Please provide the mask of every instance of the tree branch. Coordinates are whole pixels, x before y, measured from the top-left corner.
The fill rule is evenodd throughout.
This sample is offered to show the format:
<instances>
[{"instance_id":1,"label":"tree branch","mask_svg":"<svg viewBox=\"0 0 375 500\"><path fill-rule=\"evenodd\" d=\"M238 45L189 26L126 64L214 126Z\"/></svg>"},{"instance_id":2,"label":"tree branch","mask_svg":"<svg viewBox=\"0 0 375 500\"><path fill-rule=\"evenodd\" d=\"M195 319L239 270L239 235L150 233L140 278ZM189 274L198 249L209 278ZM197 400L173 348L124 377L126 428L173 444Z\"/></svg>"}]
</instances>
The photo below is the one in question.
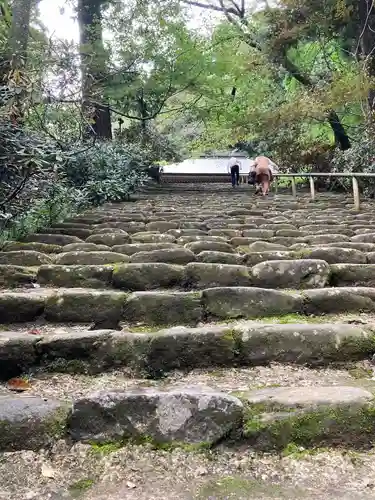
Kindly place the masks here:
<instances>
[{"instance_id":1,"label":"tree branch","mask_svg":"<svg viewBox=\"0 0 375 500\"><path fill-rule=\"evenodd\" d=\"M313 87L313 83L311 79L306 75L302 73L301 72L295 64L289 59L285 53L284 52L284 56L282 60L282 64L287 72L299 82L303 85L307 87Z\"/></svg>"},{"instance_id":2,"label":"tree branch","mask_svg":"<svg viewBox=\"0 0 375 500\"><path fill-rule=\"evenodd\" d=\"M236 9L232 8L227 8L220 6L221 7L212 4L208 4L202 3L198 1L192 0L181 0L181 2L189 5L215 11L220 12L225 14L227 12L231 14L236 15L238 16L238 12Z\"/></svg>"}]
</instances>

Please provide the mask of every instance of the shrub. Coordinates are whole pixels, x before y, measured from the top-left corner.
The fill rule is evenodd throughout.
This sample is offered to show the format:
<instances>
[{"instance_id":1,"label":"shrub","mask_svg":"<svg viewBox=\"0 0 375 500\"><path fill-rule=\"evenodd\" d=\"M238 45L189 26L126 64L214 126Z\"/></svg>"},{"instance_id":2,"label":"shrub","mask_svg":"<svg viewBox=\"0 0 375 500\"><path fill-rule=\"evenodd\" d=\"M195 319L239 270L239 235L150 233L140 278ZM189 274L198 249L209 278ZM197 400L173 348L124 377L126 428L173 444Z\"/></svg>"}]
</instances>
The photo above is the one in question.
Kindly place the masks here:
<instances>
[{"instance_id":1,"label":"shrub","mask_svg":"<svg viewBox=\"0 0 375 500\"><path fill-rule=\"evenodd\" d=\"M84 152L71 157L61 168L61 174L68 186L82 189L88 203L96 206L106 202L117 202L126 200L145 180L147 176L147 170L151 163L146 154L135 145L126 145L116 141L112 143L101 143Z\"/></svg>"},{"instance_id":2,"label":"shrub","mask_svg":"<svg viewBox=\"0 0 375 500\"><path fill-rule=\"evenodd\" d=\"M155 127L150 124L147 124L145 129L138 123L116 133L117 138L127 143L135 144L139 144L139 148L146 152L149 159L152 162L163 160L167 162L173 162L182 161L183 158L179 147L176 142L170 139L167 134L161 134Z\"/></svg>"},{"instance_id":3,"label":"shrub","mask_svg":"<svg viewBox=\"0 0 375 500\"><path fill-rule=\"evenodd\" d=\"M84 147L80 144L72 144L69 148L62 150L54 140L47 136L24 129L20 129L0 120L0 239L11 238L19 238L27 234L49 226L91 205L99 205L106 202L117 202L125 200L143 183L147 176L147 169L150 164L146 152L135 146L122 144L118 142L108 143L99 143L93 146Z\"/></svg>"},{"instance_id":4,"label":"shrub","mask_svg":"<svg viewBox=\"0 0 375 500\"><path fill-rule=\"evenodd\" d=\"M16 217L12 217L7 213L3 218L3 222L7 222L4 226L0 234L0 243L7 240L19 239L33 232L50 227L54 223L59 222L78 213L79 211L87 206L87 201L82 191L65 186L61 184L52 184L46 192L44 197L33 201L30 207Z\"/></svg>"},{"instance_id":5,"label":"shrub","mask_svg":"<svg viewBox=\"0 0 375 500\"><path fill-rule=\"evenodd\" d=\"M362 141L353 143L351 148L346 151L336 151L332 164L333 168L332 169L333 172L342 172L375 173L375 141L369 134L361 138ZM361 189L365 194L371 197L375 197L375 178L358 178L358 182ZM351 179L340 179L340 184L347 189L351 189Z\"/></svg>"}]
</instances>

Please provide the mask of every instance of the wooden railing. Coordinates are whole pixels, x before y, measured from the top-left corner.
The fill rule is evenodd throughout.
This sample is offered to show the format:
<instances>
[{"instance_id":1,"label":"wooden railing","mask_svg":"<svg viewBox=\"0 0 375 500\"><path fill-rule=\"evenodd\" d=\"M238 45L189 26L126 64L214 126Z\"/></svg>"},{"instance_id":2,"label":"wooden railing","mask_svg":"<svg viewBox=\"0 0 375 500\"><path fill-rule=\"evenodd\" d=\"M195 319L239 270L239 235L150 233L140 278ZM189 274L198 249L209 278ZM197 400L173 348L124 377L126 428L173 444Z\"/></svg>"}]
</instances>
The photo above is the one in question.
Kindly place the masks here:
<instances>
[{"instance_id":1,"label":"wooden railing","mask_svg":"<svg viewBox=\"0 0 375 500\"><path fill-rule=\"evenodd\" d=\"M277 179L282 178L291 178L291 184L292 194L295 198L297 194L297 185L294 179L304 177L309 178L311 198L314 202L316 196L315 193L315 189L314 178L319 178L323 177L334 178L332 177L341 178L352 178L352 188L353 194L354 208L359 211L360 209L360 195L358 183L358 178L375 178L375 173L350 173L346 172L340 173L319 173L313 172L311 173L275 173L274 176L275 180L274 185L275 190L277 193L278 185Z\"/></svg>"},{"instance_id":2,"label":"wooden railing","mask_svg":"<svg viewBox=\"0 0 375 500\"><path fill-rule=\"evenodd\" d=\"M321 173L317 172L307 173L281 173L279 172L274 174L274 184L273 182L275 193L278 189L278 179L283 178L290 178L292 194L295 198L297 195L297 189L296 178L309 178L311 199L315 201L316 196L314 178L320 178L324 177L333 178L333 177L340 178L352 178L352 187L354 204L354 208L359 211L360 209L360 195L358 183L358 178L375 178L375 173L351 173L347 172L339 173ZM172 174L166 173L164 175L177 178L181 177L185 177L193 182L198 178L205 177L213 177L221 179L225 182L229 179L229 174L195 174L184 173ZM240 176L240 183L247 183L248 174L241 173ZM161 182L163 183L163 173L161 176Z\"/></svg>"}]
</instances>

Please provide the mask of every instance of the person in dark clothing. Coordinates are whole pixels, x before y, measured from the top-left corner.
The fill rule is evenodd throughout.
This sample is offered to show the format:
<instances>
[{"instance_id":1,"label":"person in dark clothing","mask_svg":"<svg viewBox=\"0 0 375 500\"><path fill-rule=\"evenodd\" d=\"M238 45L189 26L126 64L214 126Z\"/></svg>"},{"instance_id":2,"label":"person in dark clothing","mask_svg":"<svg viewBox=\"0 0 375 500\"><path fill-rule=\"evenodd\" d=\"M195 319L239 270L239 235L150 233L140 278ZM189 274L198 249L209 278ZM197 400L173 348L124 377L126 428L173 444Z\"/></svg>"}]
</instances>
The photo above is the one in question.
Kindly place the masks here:
<instances>
[{"instance_id":1,"label":"person in dark clothing","mask_svg":"<svg viewBox=\"0 0 375 500\"><path fill-rule=\"evenodd\" d=\"M153 165L149 167L148 171L148 175L159 184L160 184L160 176L162 169L160 166L156 165Z\"/></svg>"},{"instance_id":2,"label":"person in dark clothing","mask_svg":"<svg viewBox=\"0 0 375 500\"><path fill-rule=\"evenodd\" d=\"M227 169L228 167L228 173L230 173L231 177L232 186L234 187L239 185L239 178L241 167L241 162L234 157L231 157L228 163Z\"/></svg>"}]
</instances>

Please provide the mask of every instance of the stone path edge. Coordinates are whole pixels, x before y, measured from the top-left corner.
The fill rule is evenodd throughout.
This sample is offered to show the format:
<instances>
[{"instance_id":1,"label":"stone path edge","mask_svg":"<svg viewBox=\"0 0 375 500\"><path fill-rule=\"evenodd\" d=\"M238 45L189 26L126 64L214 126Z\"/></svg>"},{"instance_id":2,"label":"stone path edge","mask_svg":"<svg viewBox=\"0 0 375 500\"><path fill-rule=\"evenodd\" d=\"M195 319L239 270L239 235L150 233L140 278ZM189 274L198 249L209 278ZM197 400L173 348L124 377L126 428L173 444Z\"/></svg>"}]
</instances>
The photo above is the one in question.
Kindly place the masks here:
<instances>
[{"instance_id":1,"label":"stone path edge","mask_svg":"<svg viewBox=\"0 0 375 500\"><path fill-rule=\"evenodd\" d=\"M266 365L272 362L302 364L313 366L323 366L333 362L343 362L367 359L375 353L375 325L356 326L343 323L264 324L247 321L237 323L224 325L210 325L192 328L182 326L140 333L136 332L108 330L84 330L51 334L44 336L9 331L0 333L0 379L4 380L33 371L96 374L122 367L134 375L157 379L174 370L191 370L196 368L250 366Z\"/></svg>"},{"instance_id":2,"label":"stone path edge","mask_svg":"<svg viewBox=\"0 0 375 500\"><path fill-rule=\"evenodd\" d=\"M375 288L367 287L345 287L312 289L299 292L295 290L276 290L253 287L217 287L206 289L200 292L139 292L129 293L117 291L107 291L83 288L53 290L48 288L23 291L4 290L0 294L0 321L4 324L32 321L43 317L51 323L94 323L96 329L119 329L119 321L125 321L129 324L162 325L189 325L194 326L203 321L229 320L242 318L246 319L285 315L295 313L320 316L328 313L375 312Z\"/></svg>"},{"instance_id":3,"label":"stone path edge","mask_svg":"<svg viewBox=\"0 0 375 500\"><path fill-rule=\"evenodd\" d=\"M163 391L151 389L109 390L88 394L70 403L27 396L0 395L0 452L11 451L47 449L60 439L73 443L78 441L91 444L98 453L102 446L106 451L130 444L148 444L165 450L182 447L190 451L210 448L218 444L235 445L241 443L261 451L280 451L291 446L315 447L325 445L363 448L371 446L375 429L375 407L373 394L357 387L343 386L319 387L319 394L312 388L294 388L271 388L251 391L245 394L229 394L206 388L183 388L171 391Z\"/></svg>"},{"instance_id":4,"label":"stone path edge","mask_svg":"<svg viewBox=\"0 0 375 500\"><path fill-rule=\"evenodd\" d=\"M159 288L166 290L175 289L182 291L199 290L214 286L251 286L282 290L286 288L298 287L299 289L318 288L333 286L354 286L358 284L371 287L374 283L375 267L373 263L339 263L329 264L323 260L313 259L289 259L284 255L283 259L263 260L252 266L241 265L240 260L229 263L205 262L191 262L184 265L165 262L154 262L98 264L73 264L69 265L49 264L31 267L8 264L0 264L0 288L4 290L8 286L16 291L26 285L77 288L83 287L90 288L95 284L97 288L107 290L120 290L128 292L155 290ZM291 277L288 273L288 267L296 269L298 276ZM284 269L281 278L277 271L283 267ZM232 258L239 257L232 254L224 254ZM83 253L89 256L89 251Z\"/></svg>"}]
</instances>

